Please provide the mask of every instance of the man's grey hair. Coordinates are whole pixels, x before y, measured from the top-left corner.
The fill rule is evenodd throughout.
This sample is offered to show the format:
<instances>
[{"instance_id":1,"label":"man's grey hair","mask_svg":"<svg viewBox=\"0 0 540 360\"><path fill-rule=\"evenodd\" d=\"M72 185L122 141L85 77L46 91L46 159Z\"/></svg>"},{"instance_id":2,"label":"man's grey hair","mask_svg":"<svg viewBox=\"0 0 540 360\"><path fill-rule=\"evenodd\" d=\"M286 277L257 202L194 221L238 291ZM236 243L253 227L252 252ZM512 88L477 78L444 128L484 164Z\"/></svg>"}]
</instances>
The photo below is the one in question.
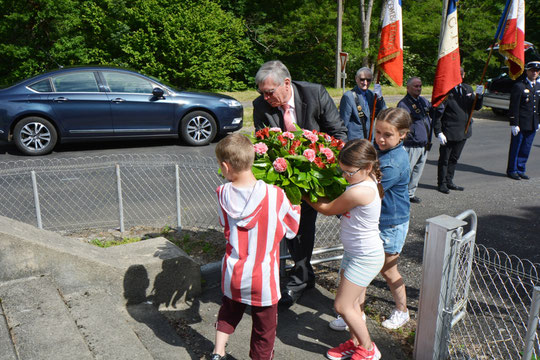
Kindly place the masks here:
<instances>
[{"instance_id":1,"label":"man's grey hair","mask_svg":"<svg viewBox=\"0 0 540 360\"><path fill-rule=\"evenodd\" d=\"M409 86L414 80L418 80L422 81L420 77L416 76L414 76L410 78L407 81L406 86Z\"/></svg>"},{"instance_id":2,"label":"man's grey hair","mask_svg":"<svg viewBox=\"0 0 540 360\"><path fill-rule=\"evenodd\" d=\"M255 75L255 79L256 85L258 85L270 77L273 81L279 85L283 84L285 79L287 78L291 79L291 76L287 68L281 61L277 60L273 60L267 62L262 65Z\"/></svg>"},{"instance_id":3,"label":"man's grey hair","mask_svg":"<svg viewBox=\"0 0 540 360\"><path fill-rule=\"evenodd\" d=\"M358 70L356 73L355 78L359 78L360 76L360 74L364 73L369 74L370 77L373 77L373 74L370 68L366 67L363 67L359 69Z\"/></svg>"}]
</instances>

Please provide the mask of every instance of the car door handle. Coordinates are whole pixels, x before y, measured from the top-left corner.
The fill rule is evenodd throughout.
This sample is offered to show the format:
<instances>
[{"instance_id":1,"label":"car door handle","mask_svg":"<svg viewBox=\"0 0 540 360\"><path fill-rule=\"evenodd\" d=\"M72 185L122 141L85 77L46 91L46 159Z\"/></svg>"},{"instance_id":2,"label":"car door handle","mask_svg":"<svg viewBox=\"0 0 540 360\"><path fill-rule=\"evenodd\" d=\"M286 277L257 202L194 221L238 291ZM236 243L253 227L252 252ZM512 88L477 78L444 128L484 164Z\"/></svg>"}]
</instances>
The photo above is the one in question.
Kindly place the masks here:
<instances>
[{"instance_id":1,"label":"car door handle","mask_svg":"<svg viewBox=\"0 0 540 360\"><path fill-rule=\"evenodd\" d=\"M68 101L68 98L64 97L56 97L58 98L53 98L53 101L56 102L64 102Z\"/></svg>"},{"instance_id":2,"label":"car door handle","mask_svg":"<svg viewBox=\"0 0 540 360\"><path fill-rule=\"evenodd\" d=\"M121 103L125 101L125 99L120 98L116 98L112 100L112 102L117 103Z\"/></svg>"}]
</instances>

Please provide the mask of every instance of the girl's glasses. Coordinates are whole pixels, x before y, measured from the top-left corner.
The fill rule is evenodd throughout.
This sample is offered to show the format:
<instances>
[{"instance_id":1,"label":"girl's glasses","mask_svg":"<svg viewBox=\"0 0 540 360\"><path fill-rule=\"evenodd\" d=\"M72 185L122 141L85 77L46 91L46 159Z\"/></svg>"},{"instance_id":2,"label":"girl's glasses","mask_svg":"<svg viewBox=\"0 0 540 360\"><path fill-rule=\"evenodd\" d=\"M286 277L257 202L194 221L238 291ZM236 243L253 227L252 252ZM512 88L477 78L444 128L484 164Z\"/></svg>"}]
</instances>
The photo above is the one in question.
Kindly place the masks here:
<instances>
[{"instance_id":1,"label":"girl's glasses","mask_svg":"<svg viewBox=\"0 0 540 360\"><path fill-rule=\"evenodd\" d=\"M346 175L350 177L354 176L357 173L362 169L359 169L353 172L349 172L342 169L340 169L341 173Z\"/></svg>"}]
</instances>

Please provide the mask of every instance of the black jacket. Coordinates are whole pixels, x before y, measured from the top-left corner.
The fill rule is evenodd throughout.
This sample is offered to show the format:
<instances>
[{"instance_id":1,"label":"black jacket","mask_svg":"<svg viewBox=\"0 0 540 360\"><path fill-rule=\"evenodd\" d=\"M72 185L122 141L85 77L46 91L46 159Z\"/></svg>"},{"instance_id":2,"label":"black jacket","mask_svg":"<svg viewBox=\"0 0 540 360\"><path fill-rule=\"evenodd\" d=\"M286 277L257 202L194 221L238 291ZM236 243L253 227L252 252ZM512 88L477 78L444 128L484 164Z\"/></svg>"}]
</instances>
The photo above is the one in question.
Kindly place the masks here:
<instances>
[{"instance_id":1,"label":"black jacket","mask_svg":"<svg viewBox=\"0 0 540 360\"><path fill-rule=\"evenodd\" d=\"M540 99L540 85L537 81L533 87L526 78L521 81L516 82L513 86L511 90L510 107L509 111L510 125L515 126L519 126L521 131L536 131L539 123Z\"/></svg>"},{"instance_id":2,"label":"black jacket","mask_svg":"<svg viewBox=\"0 0 540 360\"><path fill-rule=\"evenodd\" d=\"M460 86L462 91L458 91L455 87L450 91L444 101L435 110L433 118L433 124L434 134L437 135L442 132L449 141L460 141L469 138L472 134L472 118L466 135L465 130L475 97L475 93L470 85L462 83ZM482 108L483 96L479 96L475 106L475 110L479 110Z\"/></svg>"},{"instance_id":3,"label":"black jacket","mask_svg":"<svg viewBox=\"0 0 540 360\"><path fill-rule=\"evenodd\" d=\"M338 111L333 100L322 85L300 81L293 81L295 109L298 127L308 130L315 130L323 132L345 141L347 140L347 129L341 119ZM253 110L254 126L258 130L267 126L285 128L282 113L279 108L270 106L261 95L253 101Z\"/></svg>"}]
</instances>

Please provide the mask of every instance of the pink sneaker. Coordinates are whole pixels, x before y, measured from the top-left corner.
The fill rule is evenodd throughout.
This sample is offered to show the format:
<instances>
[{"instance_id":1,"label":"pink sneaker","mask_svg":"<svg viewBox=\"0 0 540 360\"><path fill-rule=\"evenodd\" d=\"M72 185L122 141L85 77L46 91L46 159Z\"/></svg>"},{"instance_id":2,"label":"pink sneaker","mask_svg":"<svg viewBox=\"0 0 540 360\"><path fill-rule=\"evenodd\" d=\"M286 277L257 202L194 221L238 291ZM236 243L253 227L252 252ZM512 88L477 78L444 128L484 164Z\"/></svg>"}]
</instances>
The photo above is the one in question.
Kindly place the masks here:
<instances>
[{"instance_id":1,"label":"pink sneaker","mask_svg":"<svg viewBox=\"0 0 540 360\"><path fill-rule=\"evenodd\" d=\"M381 354L375 343L372 342L372 349L369 351L364 348L361 346L356 347L356 349L353 355L352 356L351 360L377 360L382 358Z\"/></svg>"},{"instance_id":2,"label":"pink sneaker","mask_svg":"<svg viewBox=\"0 0 540 360\"><path fill-rule=\"evenodd\" d=\"M326 355L328 359L333 360L339 360L346 359L350 358L354 354L357 347L356 346L352 340L352 339L349 340L332 349L328 350Z\"/></svg>"}]
</instances>

